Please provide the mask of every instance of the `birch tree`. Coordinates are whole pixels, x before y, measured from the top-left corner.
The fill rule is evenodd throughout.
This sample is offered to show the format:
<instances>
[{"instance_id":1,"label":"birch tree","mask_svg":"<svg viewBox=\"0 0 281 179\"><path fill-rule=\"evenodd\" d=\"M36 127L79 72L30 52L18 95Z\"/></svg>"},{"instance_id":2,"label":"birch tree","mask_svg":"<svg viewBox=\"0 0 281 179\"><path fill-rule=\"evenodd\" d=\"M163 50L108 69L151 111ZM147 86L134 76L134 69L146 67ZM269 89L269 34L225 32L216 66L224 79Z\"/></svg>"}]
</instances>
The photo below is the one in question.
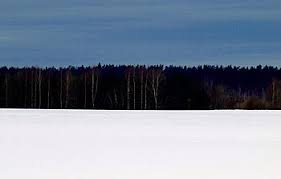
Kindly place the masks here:
<instances>
[{"instance_id":1,"label":"birch tree","mask_svg":"<svg viewBox=\"0 0 281 179\"><path fill-rule=\"evenodd\" d=\"M163 80L163 72L162 74L163 69L162 68L164 67L153 67L150 71L150 86L152 91L154 102L154 109L157 110L158 108L159 89L160 82Z\"/></svg>"}]
</instances>

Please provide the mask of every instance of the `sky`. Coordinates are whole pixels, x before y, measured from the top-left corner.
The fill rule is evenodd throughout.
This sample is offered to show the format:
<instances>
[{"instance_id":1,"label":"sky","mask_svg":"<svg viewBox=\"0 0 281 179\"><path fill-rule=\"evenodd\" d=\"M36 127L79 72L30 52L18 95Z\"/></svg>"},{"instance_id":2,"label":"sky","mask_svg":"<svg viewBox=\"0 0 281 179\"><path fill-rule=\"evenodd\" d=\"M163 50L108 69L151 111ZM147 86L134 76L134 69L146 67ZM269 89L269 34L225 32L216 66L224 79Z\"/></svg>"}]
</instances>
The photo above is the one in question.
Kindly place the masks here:
<instances>
[{"instance_id":1,"label":"sky","mask_svg":"<svg viewBox=\"0 0 281 179\"><path fill-rule=\"evenodd\" d=\"M0 0L0 65L15 66L57 66L80 65L93 65L98 63L107 64L143 64L186 65L190 66L206 64L213 65L227 65L254 66L260 64L277 66L281 65L281 0L273 0L260 1L252 0L127 0L14 0Z\"/></svg>"}]
</instances>

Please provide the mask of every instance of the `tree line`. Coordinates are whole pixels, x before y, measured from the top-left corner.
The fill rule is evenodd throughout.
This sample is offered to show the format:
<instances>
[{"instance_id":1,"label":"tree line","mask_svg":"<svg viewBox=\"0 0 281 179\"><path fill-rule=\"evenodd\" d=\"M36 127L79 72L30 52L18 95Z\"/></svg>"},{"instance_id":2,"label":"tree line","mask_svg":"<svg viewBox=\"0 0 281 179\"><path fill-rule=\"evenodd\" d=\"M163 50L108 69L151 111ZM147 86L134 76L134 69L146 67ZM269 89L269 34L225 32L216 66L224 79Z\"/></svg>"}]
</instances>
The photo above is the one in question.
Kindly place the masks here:
<instances>
[{"instance_id":1,"label":"tree line","mask_svg":"<svg viewBox=\"0 0 281 179\"><path fill-rule=\"evenodd\" d=\"M147 66L138 65L134 66L130 65L122 65L118 66L110 65L99 65L84 67L75 67L71 66L64 68L57 68L25 67L21 68L9 67L0 67L0 107L5 108L19 108L74 109L127 109L125 110L176 109L180 110L189 109L281 109L281 68L266 66L249 67L223 66L211 66L207 65L194 67L180 66L165 66L161 65Z\"/></svg>"}]
</instances>

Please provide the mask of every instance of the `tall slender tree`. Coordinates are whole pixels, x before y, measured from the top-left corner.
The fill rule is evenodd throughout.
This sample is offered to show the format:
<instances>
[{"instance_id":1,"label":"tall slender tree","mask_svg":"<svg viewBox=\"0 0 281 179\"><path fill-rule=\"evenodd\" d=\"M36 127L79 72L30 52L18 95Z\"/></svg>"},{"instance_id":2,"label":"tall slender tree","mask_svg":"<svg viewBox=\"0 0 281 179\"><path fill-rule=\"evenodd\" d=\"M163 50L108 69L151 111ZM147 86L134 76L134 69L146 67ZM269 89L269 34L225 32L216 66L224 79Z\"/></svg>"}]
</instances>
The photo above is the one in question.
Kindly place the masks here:
<instances>
[{"instance_id":1,"label":"tall slender tree","mask_svg":"<svg viewBox=\"0 0 281 179\"><path fill-rule=\"evenodd\" d=\"M87 72L85 69L84 76L84 109L88 108L87 107Z\"/></svg>"},{"instance_id":2,"label":"tall slender tree","mask_svg":"<svg viewBox=\"0 0 281 179\"><path fill-rule=\"evenodd\" d=\"M40 67L38 70L38 86L39 100L38 106L39 110L41 107L42 93L41 95L42 91L42 71Z\"/></svg>"},{"instance_id":3,"label":"tall slender tree","mask_svg":"<svg viewBox=\"0 0 281 179\"><path fill-rule=\"evenodd\" d=\"M136 107L136 74L135 70L136 70L134 66L133 68L133 108L135 111Z\"/></svg>"},{"instance_id":4,"label":"tall slender tree","mask_svg":"<svg viewBox=\"0 0 281 179\"><path fill-rule=\"evenodd\" d=\"M9 104L9 92L8 94L9 90L9 81L8 83L9 77L9 72L8 70L5 74L5 107L8 108Z\"/></svg>"},{"instance_id":5,"label":"tall slender tree","mask_svg":"<svg viewBox=\"0 0 281 179\"><path fill-rule=\"evenodd\" d=\"M37 91L38 85L37 87L38 83L38 79L37 68L35 68L34 71L34 108L37 108Z\"/></svg>"},{"instance_id":6,"label":"tall slender tree","mask_svg":"<svg viewBox=\"0 0 281 179\"><path fill-rule=\"evenodd\" d=\"M126 76L127 86L127 110L130 110L130 87L131 73L131 67L128 67Z\"/></svg>"},{"instance_id":7,"label":"tall slender tree","mask_svg":"<svg viewBox=\"0 0 281 179\"><path fill-rule=\"evenodd\" d=\"M154 102L154 109L156 109L157 110L159 106L158 102L159 94L159 87L160 83L163 79L162 80L163 76L162 71L163 71L162 67L155 67L150 70L150 83L152 91Z\"/></svg>"},{"instance_id":8,"label":"tall slender tree","mask_svg":"<svg viewBox=\"0 0 281 179\"><path fill-rule=\"evenodd\" d=\"M140 69L140 108L142 111L143 107L143 80L144 70L142 66Z\"/></svg>"},{"instance_id":9,"label":"tall slender tree","mask_svg":"<svg viewBox=\"0 0 281 179\"><path fill-rule=\"evenodd\" d=\"M51 81L51 70L49 70L48 73L48 77L47 82L48 80L47 85L47 107L49 110L50 106L50 95Z\"/></svg>"},{"instance_id":10,"label":"tall slender tree","mask_svg":"<svg viewBox=\"0 0 281 179\"><path fill-rule=\"evenodd\" d=\"M144 108L146 111L147 107L147 96L148 82L148 72L146 72L145 82L144 93Z\"/></svg>"},{"instance_id":11,"label":"tall slender tree","mask_svg":"<svg viewBox=\"0 0 281 179\"><path fill-rule=\"evenodd\" d=\"M24 108L27 108L27 104L28 90L28 69L25 68L24 71L25 76L25 80L24 85L25 85L24 90L25 94L24 95Z\"/></svg>"},{"instance_id":12,"label":"tall slender tree","mask_svg":"<svg viewBox=\"0 0 281 179\"><path fill-rule=\"evenodd\" d=\"M99 76L99 72L97 68L98 67L93 67L91 73L91 93L92 103L92 107L95 108L95 102L98 90Z\"/></svg>"},{"instance_id":13,"label":"tall slender tree","mask_svg":"<svg viewBox=\"0 0 281 179\"><path fill-rule=\"evenodd\" d=\"M62 97L63 93L62 95L63 91L63 70L64 69L60 68L60 107L62 110L63 106L63 95Z\"/></svg>"},{"instance_id":14,"label":"tall slender tree","mask_svg":"<svg viewBox=\"0 0 281 179\"><path fill-rule=\"evenodd\" d=\"M31 72L31 81L30 88L31 92L30 99L31 105L30 103L32 109L33 107L34 109L34 92L33 94L34 86L34 72L32 67Z\"/></svg>"},{"instance_id":15,"label":"tall slender tree","mask_svg":"<svg viewBox=\"0 0 281 179\"><path fill-rule=\"evenodd\" d=\"M67 69L66 73L66 77L65 81L66 79L65 84L65 108L68 108L69 104L69 97L70 85L71 77L71 73L70 69Z\"/></svg>"}]
</instances>

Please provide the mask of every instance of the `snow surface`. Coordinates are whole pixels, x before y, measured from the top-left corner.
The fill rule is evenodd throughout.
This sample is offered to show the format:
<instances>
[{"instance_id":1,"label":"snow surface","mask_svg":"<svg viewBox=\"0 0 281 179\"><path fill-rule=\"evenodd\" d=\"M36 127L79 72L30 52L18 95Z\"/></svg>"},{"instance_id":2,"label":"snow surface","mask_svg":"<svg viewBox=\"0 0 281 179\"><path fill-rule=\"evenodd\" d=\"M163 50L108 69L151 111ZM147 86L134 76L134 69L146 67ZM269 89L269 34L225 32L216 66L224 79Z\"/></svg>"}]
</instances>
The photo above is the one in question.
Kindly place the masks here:
<instances>
[{"instance_id":1,"label":"snow surface","mask_svg":"<svg viewBox=\"0 0 281 179\"><path fill-rule=\"evenodd\" d=\"M0 179L7 179L130 179L281 179L281 111L108 111L30 110L0 109Z\"/></svg>"}]
</instances>

